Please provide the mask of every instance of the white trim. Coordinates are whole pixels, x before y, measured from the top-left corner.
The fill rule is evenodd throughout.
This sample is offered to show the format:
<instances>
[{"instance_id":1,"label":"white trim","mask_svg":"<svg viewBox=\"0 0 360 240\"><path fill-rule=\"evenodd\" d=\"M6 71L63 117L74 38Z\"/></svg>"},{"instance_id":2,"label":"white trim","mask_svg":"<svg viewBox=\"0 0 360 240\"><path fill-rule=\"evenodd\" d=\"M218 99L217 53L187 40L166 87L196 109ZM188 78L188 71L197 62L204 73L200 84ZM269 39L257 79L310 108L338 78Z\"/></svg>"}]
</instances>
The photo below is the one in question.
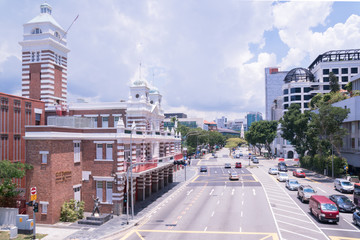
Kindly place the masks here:
<instances>
[{"instance_id":1,"label":"white trim","mask_svg":"<svg viewBox=\"0 0 360 240\"><path fill-rule=\"evenodd\" d=\"M100 114L101 117L109 117L111 115L109 114Z\"/></svg>"},{"instance_id":2,"label":"white trim","mask_svg":"<svg viewBox=\"0 0 360 240\"><path fill-rule=\"evenodd\" d=\"M81 187L83 185L81 184L76 184L78 185L73 185L73 188Z\"/></svg>"},{"instance_id":3,"label":"white trim","mask_svg":"<svg viewBox=\"0 0 360 240\"><path fill-rule=\"evenodd\" d=\"M114 181L114 177L102 176L93 176L93 179L96 181L107 181L112 182Z\"/></svg>"},{"instance_id":4,"label":"white trim","mask_svg":"<svg viewBox=\"0 0 360 240\"><path fill-rule=\"evenodd\" d=\"M42 83L41 88L42 89L54 89L54 85L44 85L46 84L43 85Z\"/></svg>"},{"instance_id":5,"label":"white trim","mask_svg":"<svg viewBox=\"0 0 360 240\"><path fill-rule=\"evenodd\" d=\"M55 81L53 80L41 80L41 84L44 84L49 83L47 84L51 83L49 84L55 84Z\"/></svg>"},{"instance_id":6,"label":"white trim","mask_svg":"<svg viewBox=\"0 0 360 240\"><path fill-rule=\"evenodd\" d=\"M94 161L98 161L107 162L112 162L115 160L111 159L94 159Z\"/></svg>"},{"instance_id":7,"label":"white trim","mask_svg":"<svg viewBox=\"0 0 360 240\"><path fill-rule=\"evenodd\" d=\"M38 114L42 114L43 112L43 110L38 108L34 108L34 112Z\"/></svg>"},{"instance_id":8,"label":"white trim","mask_svg":"<svg viewBox=\"0 0 360 240\"><path fill-rule=\"evenodd\" d=\"M100 115L98 114L88 114L84 115L84 117L97 117Z\"/></svg>"},{"instance_id":9,"label":"white trim","mask_svg":"<svg viewBox=\"0 0 360 240\"><path fill-rule=\"evenodd\" d=\"M113 144L116 142L114 141L94 141L95 144Z\"/></svg>"},{"instance_id":10,"label":"white trim","mask_svg":"<svg viewBox=\"0 0 360 240\"><path fill-rule=\"evenodd\" d=\"M22 86L22 90L30 89L30 86Z\"/></svg>"},{"instance_id":11,"label":"white trim","mask_svg":"<svg viewBox=\"0 0 360 240\"><path fill-rule=\"evenodd\" d=\"M42 205L49 205L49 202L45 201L40 201L39 203Z\"/></svg>"},{"instance_id":12,"label":"white trim","mask_svg":"<svg viewBox=\"0 0 360 240\"><path fill-rule=\"evenodd\" d=\"M122 196L122 193L114 193L111 195L116 196Z\"/></svg>"},{"instance_id":13,"label":"white trim","mask_svg":"<svg viewBox=\"0 0 360 240\"><path fill-rule=\"evenodd\" d=\"M22 76L22 79L29 79L31 77L28 75L24 76Z\"/></svg>"},{"instance_id":14,"label":"white trim","mask_svg":"<svg viewBox=\"0 0 360 240\"><path fill-rule=\"evenodd\" d=\"M39 154L49 154L49 151L39 151Z\"/></svg>"},{"instance_id":15,"label":"white trim","mask_svg":"<svg viewBox=\"0 0 360 240\"><path fill-rule=\"evenodd\" d=\"M22 83L23 84L30 84L30 81L23 80Z\"/></svg>"},{"instance_id":16,"label":"white trim","mask_svg":"<svg viewBox=\"0 0 360 240\"><path fill-rule=\"evenodd\" d=\"M54 94L54 91L48 90L41 90L40 93L43 94ZM41 97L44 97L48 95L46 95L41 95Z\"/></svg>"},{"instance_id":17,"label":"white trim","mask_svg":"<svg viewBox=\"0 0 360 240\"><path fill-rule=\"evenodd\" d=\"M22 91L23 96L24 94L29 95L29 91Z\"/></svg>"},{"instance_id":18,"label":"white trim","mask_svg":"<svg viewBox=\"0 0 360 240\"><path fill-rule=\"evenodd\" d=\"M26 68L24 69L30 68L30 65L22 65L22 68ZM30 55L29 54L29 56L30 56Z\"/></svg>"},{"instance_id":19,"label":"white trim","mask_svg":"<svg viewBox=\"0 0 360 240\"><path fill-rule=\"evenodd\" d=\"M112 116L116 117L120 117L124 115L122 114L112 114Z\"/></svg>"},{"instance_id":20,"label":"white trim","mask_svg":"<svg viewBox=\"0 0 360 240\"><path fill-rule=\"evenodd\" d=\"M54 75L47 74L43 74L42 76L41 74L41 78L47 78L54 79Z\"/></svg>"},{"instance_id":21,"label":"white trim","mask_svg":"<svg viewBox=\"0 0 360 240\"><path fill-rule=\"evenodd\" d=\"M89 176L91 175L91 171L82 171L82 181L89 181Z\"/></svg>"}]
</instances>

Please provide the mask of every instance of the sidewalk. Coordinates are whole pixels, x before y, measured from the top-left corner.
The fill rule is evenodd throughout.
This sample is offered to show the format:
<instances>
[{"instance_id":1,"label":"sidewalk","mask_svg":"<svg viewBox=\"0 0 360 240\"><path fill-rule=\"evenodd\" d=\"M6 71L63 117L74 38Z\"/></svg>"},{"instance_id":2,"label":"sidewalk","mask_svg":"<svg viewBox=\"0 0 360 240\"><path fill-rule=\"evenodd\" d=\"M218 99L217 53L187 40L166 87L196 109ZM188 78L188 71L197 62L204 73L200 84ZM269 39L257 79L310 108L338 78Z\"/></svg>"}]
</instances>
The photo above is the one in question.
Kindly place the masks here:
<instances>
[{"instance_id":1,"label":"sidewalk","mask_svg":"<svg viewBox=\"0 0 360 240\"><path fill-rule=\"evenodd\" d=\"M36 229L36 233L49 234L43 240L51 240L74 239L80 240L97 239L102 239L130 228L140 221L158 205L175 192L186 186L189 181L197 174L197 166L191 166L186 168L186 177L187 181L185 183L185 170L176 171L176 179L174 173L174 182L170 184L156 193L152 194L149 198L144 201L136 203L134 211L135 215L133 221L130 214L129 219L129 225L126 224L127 220L126 214L118 216L114 215L113 219L100 226L85 225L81 225L77 223L64 223L60 222L53 225L37 224Z\"/></svg>"}]
</instances>

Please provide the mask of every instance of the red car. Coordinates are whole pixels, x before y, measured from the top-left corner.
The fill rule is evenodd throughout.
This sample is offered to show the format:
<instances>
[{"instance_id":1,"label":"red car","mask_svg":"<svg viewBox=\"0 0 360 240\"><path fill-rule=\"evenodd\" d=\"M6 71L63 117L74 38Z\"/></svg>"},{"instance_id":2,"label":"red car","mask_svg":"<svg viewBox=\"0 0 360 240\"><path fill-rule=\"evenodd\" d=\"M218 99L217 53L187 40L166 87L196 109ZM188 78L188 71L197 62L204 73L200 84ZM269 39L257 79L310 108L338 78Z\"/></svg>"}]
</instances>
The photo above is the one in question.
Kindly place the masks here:
<instances>
[{"instance_id":1,"label":"red car","mask_svg":"<svg viewBox=\"0 0 360 240\"><path fill-rule=\"evenodd\" d=\"M242 168L242 166L241 162L236 162L235 167L236 168Z\"/></svg>"},{"instance_id":2,"label":"red car","mask_svg":"<svg viewBox=\"0 0 360 240\"><path fill-rule=\"evenodd\" d=\"M306 176L306 174L302 171L304 170L298 169L297 169L293 171L293 176L300 177L301 177L305 178Z\"/></svg>"}]
</instances>

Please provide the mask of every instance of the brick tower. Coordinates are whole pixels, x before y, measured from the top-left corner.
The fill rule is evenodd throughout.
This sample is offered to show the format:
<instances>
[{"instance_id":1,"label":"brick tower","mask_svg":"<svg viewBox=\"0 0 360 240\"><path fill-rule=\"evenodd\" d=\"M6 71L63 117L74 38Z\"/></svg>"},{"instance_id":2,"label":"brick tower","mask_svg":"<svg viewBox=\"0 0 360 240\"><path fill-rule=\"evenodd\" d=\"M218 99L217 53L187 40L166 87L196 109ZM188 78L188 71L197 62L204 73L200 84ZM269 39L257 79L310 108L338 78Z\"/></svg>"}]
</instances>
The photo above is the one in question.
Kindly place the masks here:
<instances>
[{"instance_id":1,"label":"brick tower","mask_svg":"<svg viewBox=\"0 0 360 240\"><path fill-rule=\"evenodd\" d=\"M67 54L70 50L66 46L66 35L64 30L55 20L51 14L52 9L49 4L45 3L40 6L40 14L28 22L23 25L24 27L23 41L19 43L22 47L22 96L29 98L41 100L45 102L45 108L49 110L61 105L65 106L67 102Z\"/></svg>"}]
</instances>

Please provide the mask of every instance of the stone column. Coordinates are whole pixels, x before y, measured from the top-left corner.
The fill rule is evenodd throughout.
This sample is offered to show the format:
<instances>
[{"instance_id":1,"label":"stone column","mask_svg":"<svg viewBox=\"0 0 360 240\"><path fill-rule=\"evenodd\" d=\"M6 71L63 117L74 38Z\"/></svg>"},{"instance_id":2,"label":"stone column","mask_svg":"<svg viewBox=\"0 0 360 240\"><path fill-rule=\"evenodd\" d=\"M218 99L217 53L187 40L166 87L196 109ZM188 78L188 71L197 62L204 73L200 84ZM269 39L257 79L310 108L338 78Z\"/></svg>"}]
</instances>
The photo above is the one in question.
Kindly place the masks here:
<instances>
[{"instance_id":1,"label":"stone column","mask_svg":"<svg viewBox=\"0 0 360 240\"><path fill-rule=\"evenodd\" d=\"M164 170L160 170L158 173L159 182L158 183L159 187L158 185L159 190L164 188Z\"/></svg>"},{"instance_id":2,"label":"stone column","mask_svg":"<svg viewBox=\"0 0 360 240\"><path fill-rule=\"evenodd\" d=\"M168 184L168 172L169 170L168 169L164 169L164 186L167 186Z\"/></svg>"},{"instance_id":3,"label":"stone column","mask_svg":"<svg viewBox=\"0 0 360 240\"><path fill-rule=\"evenodd\" d=\"M152 193L154 193L158 191L159 189L159 184L158 184L159 182L158 173L157 171L153 171L152 174L151 178L152 182Z\"/></svg>"},{"instance_id":4,"label":"stone column","mask_svg":"<svg viewBox=\"0 0 360 240\"><path fill-rule=\"evenodd\" d=\"M140 201L144 201L145 199L145 178L146 177L142 176L138 178L137 179L137 200Z\"/></svg>"},{"instance_id":5,"label":"stone column","mask_svg":"<svg viewBox=\"0 0 360 240\"><path fill-rule=\"evenodd\" d=\"M174 179L173 177L174 173L174 167L170 167L168 170L168 183L173 183Z\"/></svg>"},{"instance_id":6,"label":"stone column","mask_svg":"<svg viewBox=\"0 0 360 240\"><path fill-rule=\"evenodd\" d=\"M152 176L151 174L147 174L145 177L145 198L147 198L151 196L152 190L152 181L151 176Z\"/></svg>"}]
</instances>

